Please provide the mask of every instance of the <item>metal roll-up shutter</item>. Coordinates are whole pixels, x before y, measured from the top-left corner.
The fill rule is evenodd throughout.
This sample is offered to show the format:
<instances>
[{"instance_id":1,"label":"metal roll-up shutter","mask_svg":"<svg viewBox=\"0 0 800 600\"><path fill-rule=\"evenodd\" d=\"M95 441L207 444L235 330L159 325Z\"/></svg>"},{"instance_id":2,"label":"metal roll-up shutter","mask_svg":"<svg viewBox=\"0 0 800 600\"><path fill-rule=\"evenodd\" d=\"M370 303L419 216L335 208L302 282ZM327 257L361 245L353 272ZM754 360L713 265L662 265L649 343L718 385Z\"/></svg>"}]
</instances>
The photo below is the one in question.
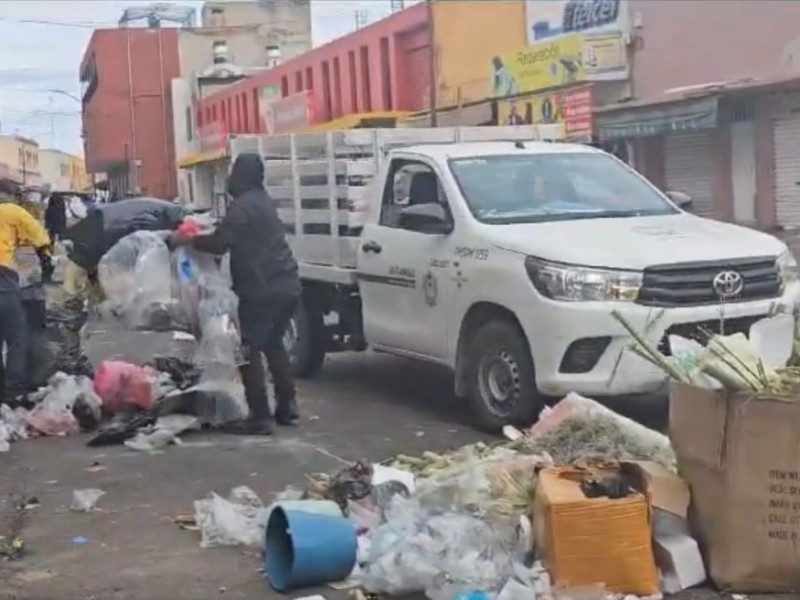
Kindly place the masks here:
<instances>
[{"instance_id":1,"label":"metal roll-up shutter","mask_svg":"<svg viewBox=\"0 0 800 600\"><path fill-rule=\"evenodd\" d=\"M412 102L411 110L427 110L430 106L431 66L430 47L426 45L408 50L406 54L408 68L410 75L410 95Z\"/></svg>"},{"instance_id":2,"label":"metal roll-up shutter","mask_svg":"<svg viewBox=\"0 0 800 600\"><path fill-rule=\"evenodd\" d=\"M773 124L774 132L775 194L777 225L784 227L800 227L800 115L788 115L774 120Z\"/></svg>"},{"instance_id":3,"label":"metal roll-up shutter","mask_svg":"<svg viewBox=\"0 0 800 600\"><path fill-rule=\"evenodd\" d=\"M712 140L709 132L687 132L667 135L665 139L665 182L667 190L683 192L692 198L693 212L699 216L713 217L712 160Z\"/></svg>"}]
</instances>

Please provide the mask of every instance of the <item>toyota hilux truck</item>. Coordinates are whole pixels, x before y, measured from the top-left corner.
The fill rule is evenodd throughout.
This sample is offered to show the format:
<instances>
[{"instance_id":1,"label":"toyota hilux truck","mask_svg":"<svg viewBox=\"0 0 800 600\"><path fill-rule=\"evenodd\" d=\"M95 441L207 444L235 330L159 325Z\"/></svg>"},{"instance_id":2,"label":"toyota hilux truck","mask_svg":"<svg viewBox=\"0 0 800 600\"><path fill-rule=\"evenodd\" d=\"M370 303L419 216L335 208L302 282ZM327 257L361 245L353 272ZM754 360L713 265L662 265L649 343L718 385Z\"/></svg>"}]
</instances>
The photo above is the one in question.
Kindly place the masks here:
<instances>
[{"instance_id":1,"label":"toyota hilux truck","mask_svg":"<svg viewBox=\"0 0 800 600\"><path fill-rule=\"evenodd\" d=\"M694 337L702 331L748 332L750 325L778 306L794 308L800 298L797 263L782 241L759 231L689 214L686 195L661 191L620 160L594 147L542 140L541 129L520 127L359 130L274 136L232 136L229 153L259 152L265 161L265 186L277 203L300 268L305 294L287 338L298 375L310 376L322 366L327 352L370 349L444 365L453 370L455 394L467 402L480 427L494 431L505 425L535 421L545 398L561 396L572 391L595 397L652 393L664 385L665 374L626 349L633 340L611 312L615 311L668 356L670 334Z\"/></svg>"}]
</instances>

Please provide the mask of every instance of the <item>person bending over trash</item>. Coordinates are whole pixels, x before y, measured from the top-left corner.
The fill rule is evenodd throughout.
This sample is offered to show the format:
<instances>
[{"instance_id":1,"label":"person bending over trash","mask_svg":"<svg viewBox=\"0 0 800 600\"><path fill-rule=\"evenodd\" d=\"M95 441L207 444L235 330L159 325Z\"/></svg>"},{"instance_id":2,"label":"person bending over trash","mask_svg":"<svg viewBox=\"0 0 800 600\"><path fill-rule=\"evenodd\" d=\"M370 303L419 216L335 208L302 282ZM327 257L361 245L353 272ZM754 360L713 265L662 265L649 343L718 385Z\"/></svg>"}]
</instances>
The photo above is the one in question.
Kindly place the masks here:
<instances>
[{"instance_id":1,"label":"person bending over trash","mask_svg":"<svg viewBox=\"0 0 800 600\"><path fill-rule=\"evenodd\" d=\"M229 250L233 289L239 300L238 310L246 363L241 370L250 417L232 428L233 432L251 435L270 435L276 422L280 425L293 425L299 418L290 358L284 346L283 338L299 301L301 289L297 263L285 238L283 225L279 218L276 205L264 188L264 165L258 154L244 153L236 158L227 181L227 191L233 199L225 217L213 233L193 237L184 232L174 232L171 238L172 246L190 245L197 250L214 254L223 254ZM265 354L275 390L276 408L274 418L270 411L261 352Z\"/></svg>"},{"instance_id":2,"label":"person bending over trash","mask_svg":"<svg viewBox=\"0 0 800 600\"><path fill-rule=\"evenodd\" d=\"M128 199L105 205L88 212L87 216L66 229L63 237L70 242L67 251L63 286L70 303L82 305L87 298L92 305L101 301L103 296L98 279L97 268L100 261L109 249L125 236L140 230L159 231L172 231L181 225L186 213L182 207L167 201L145 197Z\"/></svg>"},{"instance_id":3,"label":"person bending over trash","mask_svg":"<svg viewBox=\"0 0 800 600\"><path fill-rule=\"evenodd\" d=\"M22 299L16 256L20 247L32 247L37 254L41 267L43 280L48 281L52 279L53 268L50 252L51 242L46 230L31 214L19 205L14 184L8 181L0 181L0 349L5 343L6 349L5 365L0 357L0 401L13 405L23 402L28 391L27 372L28 333L26 316Z\"/></svg>"}]
</instances>

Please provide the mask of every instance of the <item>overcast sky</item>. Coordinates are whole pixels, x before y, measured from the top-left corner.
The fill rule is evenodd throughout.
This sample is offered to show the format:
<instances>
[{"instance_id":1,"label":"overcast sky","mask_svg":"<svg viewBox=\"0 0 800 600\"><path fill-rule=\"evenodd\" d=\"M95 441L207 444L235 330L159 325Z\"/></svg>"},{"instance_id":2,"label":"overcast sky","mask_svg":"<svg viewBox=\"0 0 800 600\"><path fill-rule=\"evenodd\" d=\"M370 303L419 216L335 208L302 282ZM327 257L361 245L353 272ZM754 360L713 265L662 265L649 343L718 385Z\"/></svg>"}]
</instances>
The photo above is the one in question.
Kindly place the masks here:
<instances>
[{"instance_id":1,"label":"overcast sky","mask_svg":"<svg viewBox=\"0 0 800 600\"><path fill-rule=\"evenodd\" d=\"M48 91L59 90L79 96L78 68L93 28L115 27L123 11L128 7L153 3L148 1L92 0L0 0L0 131L4 134L17 133L35 138L42 147L56 147L72 153L82 154L80 134L80 105L66 95ZM390 14L390 0L312 0L313 36L315 47L354 30L356 11L365 11L369 23ZM175 4L191 6L199 10L203 1L175 0Z\"/></svg>"}]
</instances>

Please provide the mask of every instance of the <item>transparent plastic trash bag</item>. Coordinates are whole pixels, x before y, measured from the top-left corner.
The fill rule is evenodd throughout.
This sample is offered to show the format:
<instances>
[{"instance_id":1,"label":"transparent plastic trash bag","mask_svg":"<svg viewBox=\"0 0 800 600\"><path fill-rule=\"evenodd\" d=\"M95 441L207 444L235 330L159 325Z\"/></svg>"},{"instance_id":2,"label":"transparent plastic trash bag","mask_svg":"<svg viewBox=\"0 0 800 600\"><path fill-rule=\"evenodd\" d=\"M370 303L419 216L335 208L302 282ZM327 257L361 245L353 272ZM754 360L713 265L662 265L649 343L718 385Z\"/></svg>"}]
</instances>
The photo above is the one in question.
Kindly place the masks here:
<instances>
[{"instance_id":1,"label":"transparent plastic trash bag","mask_svg":"<svg viewBox=\"0 0 800 600\"><path fill-rule=\"evenodd\" d=\"M386 516L388 520L373 533L366 562L357 577L368 591L398 595L422 591L435 600L449 600L452 592L473 589L497 592L513 571L514 537L513 529L500 528L469 514L452 512L432 513L416 498L406 499L401 496L396 496Z\"/></svg>"},{"instance_id":2,"label":"transparent plastic trash bag","mask_svg":"<svg viewBox=\"0 0 800 600\"><path fill-rule=\"evenodd\" d=\"M172 276L170 254L165 242L166 232L138 231L124 237L105 254L98 265L99 279L108 301L104 302L106 311L121 319L125 326L134 329L161 329L169 327L172 313L178 310L172 295Z\"/></svg>"}]
</instances>

